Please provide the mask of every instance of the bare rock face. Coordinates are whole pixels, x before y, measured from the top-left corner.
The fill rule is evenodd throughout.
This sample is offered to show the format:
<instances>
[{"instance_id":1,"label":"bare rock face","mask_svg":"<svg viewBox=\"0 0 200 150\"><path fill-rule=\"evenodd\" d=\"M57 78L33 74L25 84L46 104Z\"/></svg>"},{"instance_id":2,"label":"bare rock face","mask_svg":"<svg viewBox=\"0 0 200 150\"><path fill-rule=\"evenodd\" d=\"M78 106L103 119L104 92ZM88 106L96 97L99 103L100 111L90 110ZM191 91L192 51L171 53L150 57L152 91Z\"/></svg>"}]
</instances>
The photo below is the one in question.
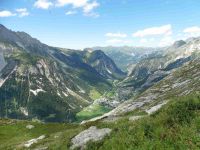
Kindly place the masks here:
<instances>
[{"instance_id":1,"label":"bare rock face","mask_svg":"<svg viewBox=\"0 0 200 150\"><path fill-rule=\"evenodd\" d=\"M111 129L107 128L102 129L98 129L94 126L93 126L88 129L83 131L73 138L72 140L73 146L72 144L71 149L74 149L79 147L84 148L85 144L90 141L94 141L93 142L101 140L107 135L111 132Z\"/></svg>"}]
</instances>

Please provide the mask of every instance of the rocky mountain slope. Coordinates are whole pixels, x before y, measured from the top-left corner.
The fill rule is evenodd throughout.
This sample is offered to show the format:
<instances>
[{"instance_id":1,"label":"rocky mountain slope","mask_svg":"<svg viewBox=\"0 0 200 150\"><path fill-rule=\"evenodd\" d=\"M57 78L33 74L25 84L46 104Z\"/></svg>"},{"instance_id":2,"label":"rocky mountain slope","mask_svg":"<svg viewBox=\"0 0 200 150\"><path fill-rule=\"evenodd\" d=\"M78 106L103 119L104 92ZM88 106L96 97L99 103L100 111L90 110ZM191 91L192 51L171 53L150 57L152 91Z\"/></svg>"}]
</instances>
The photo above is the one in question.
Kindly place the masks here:
<instances>
[{"instance_id":1,"label":"rocky mountain slope","mask_svg":"<svg viewBox=\"0 0 200 150\"><path fill-rule=\"evenodd\" d=\"M135 99L131 99L119 106L108 114L83 124L46 124L34 122L11 120L0 120L0 134L2 135L0 138L0 148L21 149L68 149L72 148L83 149L140 149L147 149L151 146L152 149L156 148L169 149L200 149L199 128L200 92L200 62L198 57L183 66L175 70L168 76L141 94Z\"/></svg>"},{"instance_id":2,"label":"rocky mountain slope","mask_svg":"<svg viewBox=\"0 0 200 150\"><path fill-rule=\"evenodd\" d=\"M55 121L59 122L76 120L75 114L80 111L85 107L93 103L94 99L93 95L97 93L101 96L106 91L112 88L112 80L120 78L125 75L121 70L117 68L113 61L102 52L96 50L92 53L84 51L77 51L52 47L48 46L33 38L29 35L23 32L14 32L1 25L0 26L0 73L0 117L3 118L32 119L37 119L45 121Z\"/></svg>"},{"instance_id":3,"label":"rocky mountain slope","mask_svg":"<svg viewBox=\"0 0 200 150\"><path fill-rule=\"evenodd\" d=\"M95 101L89 108L85 109L84 113L88 115L92 110L97 112L97 110L92 108L97 106L97 104L101 106L105 106L109 108L109 109L113 109L125 101L136 98L142 93L146 90L151 87L155 84L164 79L177 69L181 67L185 64L199 57L199 44L200 46L199 38L193 38L186 41L178 41L164 51L157 52L149 54L146 58L141 59L138 63L132 65L132 68L125 79L121 81L115 82L115 86L113 90L106 93L104 98L101 98ZM105 110L104 112L105 113L109 110ZM86 120L90 117L85 117ZM103 113L98 113L99 115Z\"/></svg>"},{"instance_id":4,"label":"rocky mountain slope","mask_svg":"<svg viewBox=\"0 0 200 150\"><path fill-rule=\"evenodd\" d=\"M147 58L143 59L136 64L132 65L132 69L129 71L128 75L123 81L118 84L119 88L118 87L119 91L127 91L121 96L125 97L125 96L130 94L131 95L126 98L129 98L147 89L153 85L157 82L161 80L168 75L175 69L180 67L191 60L195 59L199 54L200 50L200 39L198 38L193 38L193 39L186 41L178 41L176 42L170 47L160 53L155 55L151 55ZM124 92L120 92L118 93L122 93Z\"/></svg>"},{"instance_id":5,"label":"rocky mountain slope","mask_svg":"<svg viewBox=\"0 0 200 150\"><path fill-rule=\"evenodd\" d=\"M200 63L200 59L199 57L195 59L191 61L190 61L181 67L175 70L169 75L162 80L157 83L140 94L139 95L124 102L108 113L107 113L102 116L91 119L90 121L94 121L99 120L106 118L110 118L111 120L117 116L119 117L120 116L128 113L134 111L134 113L145 112L150 114L154 112L159 109L168 102L170 101L171 97L179 97L186 96L192 94L199 94L200 86L200 69L199 71Z\"/></svg>"},{"instance_id":6,"label":"rocky mountain slope","mask_svg":"<svg viewBox=\"0 0 200 150\"><path fill-rule=\"evenodd\" d=\"M131 69L127 77L123 80L125 73L118 69L114 62L100 50L92 51L88 49L81 51L51 47L44 44L23 32L13 32L0 25L0 119L0 149L72 149L76 148L85 149L157 149L158 147L162 149L200 149L199 129L200 89L200 38L194 38L183 41L178 41L164 51L148 54L145 58L141 58L137 63L132 65ZM87 116L89 120L84 121L80 124L76 123L69 124L63 123L46 123L49 122L69 122L76 121L83 116ZM18 119L27 119L30 121L19 121ZM96 113L92 115L96 117L91 119L91 113ZM4 118L15 118L16 120Z\"/></svg>"},{"instance_id":7,"label":"rocky mountain slope","mask_svg":"<svg viewBox=\"0 0 200 150\"><path fill-rule=\"evenodd\" d=\"M141 60L145 58L149 57L149 55L156 55L154 54L159 53L165 49L166 48L161 48L143 47L134 47L124 46L118 47L109 46L105 47L96 47L90 48L94 50L98 50L100 49L106 53L110 58L112 58L117 65L118 66L123 70L126 71L128 71L129 65L134 64L135 64Z\"/></svg>"},{"instance_id":8,"label":"rocky mountain slope","mask_svg":"<svg viewBox=\"0 0 200 150\"><path fill-rule=\"evenodd\" d=\"M122 79L127 75L119 69L115 64L113 60L108 57L104 52L100 50L95 50L97 51L86 51L86 54L84 55L85 61L86 63L91 65L93 67L103 76L107 78L114 79Z\"/></svg>"}]
</instances>

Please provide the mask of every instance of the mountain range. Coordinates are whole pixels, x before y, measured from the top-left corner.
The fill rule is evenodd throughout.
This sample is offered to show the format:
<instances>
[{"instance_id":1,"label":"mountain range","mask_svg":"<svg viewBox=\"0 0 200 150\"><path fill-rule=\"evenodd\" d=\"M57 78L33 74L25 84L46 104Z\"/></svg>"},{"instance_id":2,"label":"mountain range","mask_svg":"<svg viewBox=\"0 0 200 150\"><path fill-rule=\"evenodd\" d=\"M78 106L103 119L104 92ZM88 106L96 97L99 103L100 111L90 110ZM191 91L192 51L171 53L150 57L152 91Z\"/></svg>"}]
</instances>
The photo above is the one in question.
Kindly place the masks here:
<instances>
[{"instance_id":1,"label":"mountain range","mask_svg":"<svg viewBox=\"0 0 200 150\"><path fill-rule=\"evenodd\" d=\"M108 56L114 60L114 61L122 70L127 71L129 70L129 66L135 64L141 60L147 57L149 57L149 55L154 55L154 53L158 53L166 48L164 47L156 47L158 48L150 47L138 47L122 46L120 47L109 46L105 47L93 47L90 49L96 50L100 49L105 52Z\"/></svg>"},{"instance_id":2,"label":"mountain range","mask_svg":"<svg viewBox=\"0 0 200 150\"><path fill-rule=\"evenodd\" d=\"M23 32L15 32L8 29L4 26L0 24L0 136L0 149L74 149L78 148L83 149L148 149L149 145L153 146L149 149L157 149L158 144L160 149L199 149L199 135L200 85L200 38L190 38L185 41L181 40L168 47L160 48L114 47L101 47L87 48L83 50L76 50L49 46Z\"/></svg>"},{"instance_id":3,"label":"mountain range","mask_svg":"<svg viewBox=\"0 0 200 150\"><path fill-rule=\"evenodd\" d=\"M87 51L76 51L74 50L57 48L48 46L33 38L29 35L23 32L14 32L1 25L0 28L0 37L1 65L0 95L1 99L0 106L0 117L23 119L37 119L47 121L70 121L75 120L75 114L83 108L91 104L94 100L96 95L100 96L107 90L111 89L113 80L124 78L125 73L120 70L111 59L100 50L91 52Z\"/></svg>"}]
</instances>

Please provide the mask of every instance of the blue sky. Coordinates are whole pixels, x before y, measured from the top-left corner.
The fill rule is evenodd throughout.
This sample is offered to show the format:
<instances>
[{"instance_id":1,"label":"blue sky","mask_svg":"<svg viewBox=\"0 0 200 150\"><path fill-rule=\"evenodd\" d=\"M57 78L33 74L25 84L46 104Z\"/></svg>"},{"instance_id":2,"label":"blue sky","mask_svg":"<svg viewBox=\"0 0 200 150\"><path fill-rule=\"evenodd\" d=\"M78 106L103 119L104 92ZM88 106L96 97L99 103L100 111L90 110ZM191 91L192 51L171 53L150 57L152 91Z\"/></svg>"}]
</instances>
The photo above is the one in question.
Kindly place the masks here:
<instances>
[{"instance_id":1,"label":"blue sky","mask_svg":"<svg viewBox=\"0 0 200 150\"><path fill-rule=\"evenodd\" d=\"M165 46L171 44L176 40L183 39L194 36L200 36L200 4L199 0L0 0L0 23L15 31L24 31L43 42L49 45L60 47L80 49L81 48L96 46L107 46L105 45L121 46L125 45L132 46Z\"/></svg>"}]
</instances>

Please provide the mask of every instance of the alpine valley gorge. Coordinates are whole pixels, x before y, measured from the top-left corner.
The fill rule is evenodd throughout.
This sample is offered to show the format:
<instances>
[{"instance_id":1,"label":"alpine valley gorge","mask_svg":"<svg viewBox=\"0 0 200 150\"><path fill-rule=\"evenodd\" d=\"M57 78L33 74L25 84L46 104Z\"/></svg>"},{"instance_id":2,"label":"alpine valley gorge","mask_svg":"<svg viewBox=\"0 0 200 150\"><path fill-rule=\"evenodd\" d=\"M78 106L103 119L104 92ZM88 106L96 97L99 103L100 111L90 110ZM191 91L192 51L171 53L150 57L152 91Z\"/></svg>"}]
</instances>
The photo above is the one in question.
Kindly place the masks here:
<instances>
[{"instance_id":1,"label":"alpine valley gorge","mask_svg":"<svg viewBox=\"0 0 200 150\"><path fill-rule=\"evenodd\" d=\"M82 50L76 50L49 46L32 37L24 32L15 32L0 24L0 149L4 150L11 149L31 149L35 150L56 149L60 150L65 149L98 149L102 150L133 149L143 150L150 149L200 149L200 38L190 38L186 40L176 41L172 46L156 48L148 47L93 47Z\"/></svg>"}]
</instances>

